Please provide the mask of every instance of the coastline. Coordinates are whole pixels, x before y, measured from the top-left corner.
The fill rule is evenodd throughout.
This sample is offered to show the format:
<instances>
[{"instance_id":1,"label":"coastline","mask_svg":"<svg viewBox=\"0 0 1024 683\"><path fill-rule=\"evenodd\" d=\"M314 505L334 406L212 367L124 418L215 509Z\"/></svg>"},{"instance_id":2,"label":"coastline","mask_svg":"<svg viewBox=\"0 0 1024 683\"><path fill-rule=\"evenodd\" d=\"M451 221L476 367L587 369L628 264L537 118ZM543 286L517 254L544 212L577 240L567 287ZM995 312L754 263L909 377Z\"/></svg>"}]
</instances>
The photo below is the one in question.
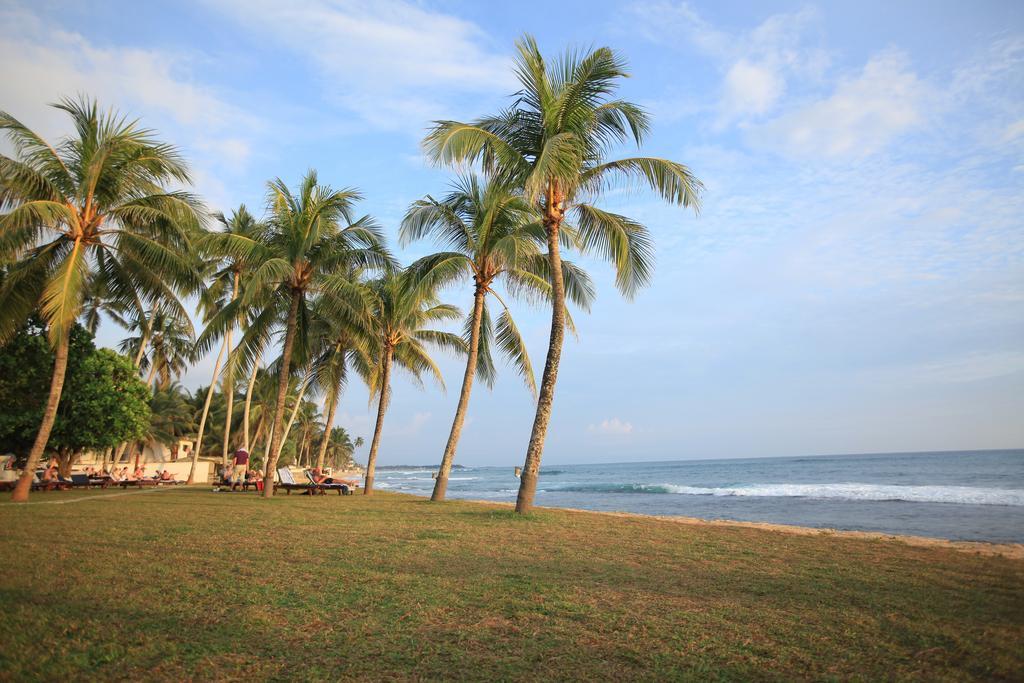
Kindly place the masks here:
<instances>
[{"instance_id":1,"label":"coastline","mask_svg":"<svg viewBox=\"0 0 1024 683\"><path fill-rule=\"evenodd\" d=\"M981 541L959 541L947 539L866 531L811 527L764 522L706 519L684 516L662 515L652 515L640 513L590 510L577 508L536 506L534 510L547 510L597 515L640 520L654 520L686 525L716 527L734 527L805 536L821 536L895 542L914 547L939 548L980 555L1002 557L1014 560L1024 560L1024 543L996 543ZM461 501L477 503L510 509L514 508L514 504L500 501L476 499L456 499ZM420 498L414 494L397 493Z\"/></svg>"}]
</instances>

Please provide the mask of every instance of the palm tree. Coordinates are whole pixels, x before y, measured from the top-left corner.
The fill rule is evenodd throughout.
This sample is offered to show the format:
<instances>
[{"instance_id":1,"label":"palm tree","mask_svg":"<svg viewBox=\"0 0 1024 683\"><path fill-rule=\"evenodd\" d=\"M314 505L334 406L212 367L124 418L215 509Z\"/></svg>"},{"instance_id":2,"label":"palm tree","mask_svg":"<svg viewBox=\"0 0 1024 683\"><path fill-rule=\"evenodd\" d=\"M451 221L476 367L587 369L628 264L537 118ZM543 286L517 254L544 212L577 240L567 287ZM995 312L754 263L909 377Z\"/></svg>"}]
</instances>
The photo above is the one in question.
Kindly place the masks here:
<instances>
[{"instance_id":1,"label":"palm tree","mask_svg":"<svg viewBox=\"0 0 1024 683\"><path fill-rule=\"evenodd\" d=\"M521 478L516 510L523 514L532 508L543 447L550 418L565 329L565 287L560 252L567 226L578 232L576 242L582 249L598 252L613 262L617 272L616 285L628 297L650 281L653 265L653 249L648 230L634 219L598 208L593 201L618 182L646 184L668 201L697 209L702 186L688 168L680 163L653 157L632 157L610 161L606 159L614 147L632 138L639 146L650 127L646 111L634 104L614 97L620 80L627 75L623 59L605 46L585 52L571 51L549 65L532 37L526 35L517 43L516 74L522 87L509 109L473 122L437 121L423 142L427 153L436 163L481 162L486 170L503 181L521 188L541 214L546 236L552 294L552 321L548 349L533 426Z\"/></svg>"},{"instance_id":2,"label":"palm tree","mask_svg":"<svg viewBox=\"0 0 1024 683\"><path fill-rule=\"evenodd\" d=\"M116 300L134 296L152 303L159 302L181 308L175 293L193 291L198 285L191 241L199 226L199 202L188 192L166 189L168 185L190 182L186 166L175 147L157 141L152 132L113 112L101 113L95 102L86 99L61 101L55 107L69 114L77 132L54 147L7 112L0 112L0 125L15 149L16 159L0 154L0 261L10 264L0 292L0 343L8 339L33 310L38 309L48 328L49 341L56 353L48 399L37 436L13 495L15 501L27 501L32 475L47 445L59 403L67 364L70 329L83 310L86 286L98 272Z\"/></svg>"},{"instance_id":3,"label":"palm tree","mask_svg":"<svg viewBox=\"0 0 1024 683\"><path fill-rule=\"evenodd\" d=\"M421 273L420 280L435 283L472 277L474 288L472 312L467 319L466 336L468 355L461 391L449 437L443 453L432 495L434 501L444 500L448 480L467 410L474 377L478 373L487 386L492 386L496 375L491 349L496 345L519 372L531 392L536 393L533 371L525 344L505 302L492 288L502 280L510 292L535 298L548 296L547 264L543 254L544 233L535 208L518 193L499 182L481 183L476 176L464 176L456 182L451 193L439 201L430 197L417 201L410 207L401 226L400 239L402 244L429 235L453 250L425 257L411 267ZM593 287L584 274L567 262L562 264L569 291L581 305L588 306ZM494 327L487 305L488 294L496 298L503 309Z\"/></svg>"},{"instance_id":4,"label":"palm tree","mask_svg":"<svg viewBox=\"0 0 1024 683\"><path fill-rule=\"evenodd\" d=\"M155 379L157 388L166 388L176 378L183 374L194 359L194 342L192 325L189 317L179 315L177 310L159 307L129 321L128 329L137 331L138 335L125 338L118 347L121 352L129 355L134 354L141 361L137 364L142 372L148 371L146 382L147 386L152 387ZM145 345L148 339L149 355L147 357Z\"/></svg>"},{"instance_id":5,"label":"palm tree","mask_svg":"<svg viewBox=\"0 0 1024 683\"><path fill-rule=\"evenodd\" d=\"M223 227L223 231L212 231L204 235L200 247L204 254L211 257L216 267L207 295L208 300L216 310L233 301L237 300L244 275L256 265L234 255L230 243L230 236L237 235L261 244L265 237L265 226L254 218L243 204L228 218L219 212L215 217ZM234 388L233 384L234 364L228 363L225 367L222 380L222 389L227 399L222 449L222 465L227 464L233 414ZM229 325L226 331L223 348L231 350L234 325Z\"/></svg>"},{"instance_id":6,"label":"palm tree","mask_svg":"<svg viewBox=\"0 0 1024 683\"><path fill-rule=\"evenodd\" d=\"M384 416L390 399L390 381L393 364L406 369L418 380L425 371L431 373L443 388L444 384L441 372L424 347L424 343L464 353L467 346L462 338L452 333L425 328L429 324L458 319L462 313L453 306L439 303L435 291L417 279L418 272L408 269L397 273L391 273L369 283L374 295L374 314L372 320L376 337L378 360L371 378L371 391L379 394L378 408L365 476L363 494L372 494L376 459L382 434Z\"/></svg>"},{"instance_id":7,"label":"palm tree","mask_svg":"<svg viewBox=\"0 0 1024 683\"><path fill-rule=\"evenodd\" d=\"M188 393L176 382L172 382L168 387L156 390L150 400L151 416L149 429L142 439L152 447L158 444L172 445L177 443L180 439L193 433L196 425L193 410Z\"/></svg>"},{"instance_id":8,"label":"palm tree","mask_svg":"<svg viewBox=\"0 0 1024 683\"><path fill-rule=\"evenodd\" d=\"M352 461L352 457L356 448L361 447L364 443L362 437L357 437L354 441L343 427L336 427L327 432L326 430L321 437L322 441L326 442L326 449L331 458L332 466L338 466L340 462L348 466ZM324 466L319 463L318 467Z\"/></svg>"},{"instance_id":9,"label":"palm tree","mask_svg":"<svg viewBox=\"0 0 1024 683\"><path fill-rule=\"evenodd\" d=\"M383 246L383 237L376 223L368 215L355 220L352 213L354 203L363 197L356 189L335 190L318 182L316 171L308 171L294 194L280 178L269 183L267 235L263 242L240 236L231 236L228 245L233 255L259 265L250 274L239 298L223 308L207 327L206 342L238 320L238 310L250 307L256 299L265 302L261 311L252 318L236 350L236 362L250 367L265 347L273 332L282 327L284 332L276 402L271 422L272 436L264 473L264 497L273 495L273 478L283 435L285 403L294 357L308 358L309 322L309 299L320 293L331 293L333 304L358 311L366 308L364 290L344 276L348 267L391 268L394 262Z\"/></svg>"},{"instance_id":10,"label":"palm tree","mask_svg":"<svg viewBox=\"0 0 1024 683\"><path fill-rule=\"evenodd\" d=\"M369 350L373 342L374 332L368 323L373 311L361 311L355 316L347 308L336 306L321 306L322 310L314 310L314 350L311 370L313 380L324 395L324 415L328 432L333 425L341 393L347 381L350 368L354 368L368 384L373 364ZM330 440L321 437L315 467L323 468ZM351 281L358 281L360 276L358 272L349 272ZM329 295L322 295L322 301L329 301Z\"/></svg>"}]
</instances>

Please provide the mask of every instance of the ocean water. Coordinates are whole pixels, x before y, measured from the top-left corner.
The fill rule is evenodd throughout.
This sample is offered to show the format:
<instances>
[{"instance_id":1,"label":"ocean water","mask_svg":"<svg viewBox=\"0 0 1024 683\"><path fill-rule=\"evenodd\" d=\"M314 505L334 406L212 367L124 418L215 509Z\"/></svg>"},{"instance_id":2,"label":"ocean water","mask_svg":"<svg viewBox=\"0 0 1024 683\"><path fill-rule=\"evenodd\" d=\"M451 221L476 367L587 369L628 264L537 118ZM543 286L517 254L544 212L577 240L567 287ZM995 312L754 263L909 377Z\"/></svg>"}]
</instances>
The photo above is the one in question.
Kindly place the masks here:
<instances>
[{"instance_id":1,"label":"ocean water","mask_svg":"<svg viewBox=\"0 0 1024 683\"><path fill-rule=\"evenodd\" d=\"M788 524L813 527L871 531L952 539L1000 542L1024 542L1024 450L1003 450L686 461L580 465L551 465L541 469L536 505ZM447 491L450 498L514 501L519 485L512 466L504 467L467 467L453 470ZM377 474L377 487L429 497L433 484L430 467L381 468Z\"/></svg>"}]
</instances>

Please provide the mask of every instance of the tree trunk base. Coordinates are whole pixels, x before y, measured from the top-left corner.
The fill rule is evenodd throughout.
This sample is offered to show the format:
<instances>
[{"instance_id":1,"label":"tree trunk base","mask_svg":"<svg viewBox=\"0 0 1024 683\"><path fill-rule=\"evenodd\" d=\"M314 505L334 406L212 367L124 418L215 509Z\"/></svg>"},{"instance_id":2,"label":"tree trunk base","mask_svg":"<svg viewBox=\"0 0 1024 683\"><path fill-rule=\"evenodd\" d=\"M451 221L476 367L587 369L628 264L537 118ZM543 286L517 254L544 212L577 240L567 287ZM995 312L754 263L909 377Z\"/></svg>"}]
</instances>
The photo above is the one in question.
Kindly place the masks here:
<instances>
[{"instance_id":1,"label":"tree trunk base","mask_svg":"<svg viewBox=\"0 0 1024 683\"><path fill-rule=\"evenodd\" d=\"M538 475L524 470L521 474L520 484L515 511L521 514L527 514L532 510L538 478Z\"/></svg>"},{"instance_id":2,"label":"tree trunk base","mask_svg":"<svg viewBox=\"0 0 1024 683\"><path fill-rule=\"evenodd\" d=\"M445 500L448 478L447 476L437 476L431 497L431 501L440 502Z\"/></svg>"},{"instance_id":3,"label":"tree trunk base","mask_svg":"<svg viewBox=\"0 0 1024 683\"><path fill-rule=\"evenodd\" d=\"M370 475L365 478L364 482L363 493L365 495L370 495L372 494L374 479L373 475Z\"/></svg>"},{"instance_id":4,"label":"tree trunk base","mask_svg":"<svg viewBox=\"0 0 1024 683\"><path fill-rule=\"evenodd\" d=\"M27 502L29 498L29 493L33 476L32 472L26 470L21 476L18 481L11 496L11 501L22 503Z\"/></svg>"}]
</instances>

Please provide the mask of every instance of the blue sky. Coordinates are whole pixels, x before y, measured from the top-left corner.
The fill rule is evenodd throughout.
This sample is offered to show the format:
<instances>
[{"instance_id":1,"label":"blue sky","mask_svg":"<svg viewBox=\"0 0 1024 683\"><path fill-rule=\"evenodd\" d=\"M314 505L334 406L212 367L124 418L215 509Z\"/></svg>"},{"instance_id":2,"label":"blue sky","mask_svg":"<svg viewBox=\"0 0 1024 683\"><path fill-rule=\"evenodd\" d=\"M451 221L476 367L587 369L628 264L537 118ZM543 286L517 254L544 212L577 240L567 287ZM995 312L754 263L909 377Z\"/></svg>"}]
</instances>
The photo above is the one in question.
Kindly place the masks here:
<instances>
[{"instance_id":1,"label":"blue sky","mask_svg":"<svg viewBox=\"0 0 1024 683\"><path fill-rule=\"evenodd\" d=\"M708 187L700 217L640 194L611 193L605 205L643 220L657 239L658 267L653 286L628 303L617 297L608 266L585 260L600 288L592 313L576 315L580 337L567 343L544 462L557 463L1024 446L1024 4L1012 2L711 3L655 2L506 3L207 0L181 3L0 1L0 106L51 137L67 131L61 117L43 104L82 91L141 119L184 150L193 165L197 189L213 209L228 210L243 202L260 211L266 180L278 175L292 184L311 166L332 186L357 186L367 194L363 209L379 218L393 238L407 204L424 194L443 192L450 175L424 163L417 144L431 118L466 119L495 110L515 88L508 65L515 37L530 31L549 54L571 45L610 45L627 56L633 73L622 93L650 109L655 127L643 151L688 163ZM382 463L435 462L443 448L461 375L458 362L444 360L449 391L397 382L380 455ZM531 397L509 370L492 392L476 389L458 459L465 464L517 464L522 458L533 416ZM369 438L372 415L364 388L354 384L345 396L338 423ZM548 326L544 311L516 309L538 369L543 362ZM212 362L206 358L185 377L187 387L208 382ZM398 251L406 261L429 252L426 242ZM448 292L452 303L469 304L469 289ZM100 340L113 345L121 332L108 324Z\"/></svg>"}]
</instances>

